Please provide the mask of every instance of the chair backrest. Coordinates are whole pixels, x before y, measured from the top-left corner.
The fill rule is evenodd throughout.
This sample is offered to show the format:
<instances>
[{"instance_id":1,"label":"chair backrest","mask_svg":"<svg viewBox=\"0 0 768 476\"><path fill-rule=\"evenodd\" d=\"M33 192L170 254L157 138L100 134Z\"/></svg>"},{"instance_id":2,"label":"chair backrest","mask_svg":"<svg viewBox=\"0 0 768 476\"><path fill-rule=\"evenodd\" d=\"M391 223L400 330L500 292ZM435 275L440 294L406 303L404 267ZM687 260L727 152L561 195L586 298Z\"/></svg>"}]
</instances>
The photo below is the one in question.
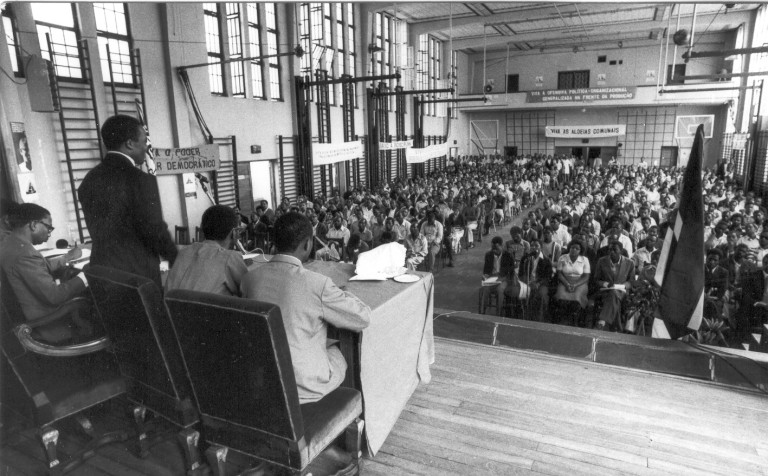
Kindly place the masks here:
<instances>
[{"instance_id":1,"label":"chair backrest","mask_svg":"<svg viewBox=\"0 0 768 476\"><path fill-rule=\"evenodd\" d=\"M143 405L180 426L188 426L198 421L198 416L193 404L191 385L184 369L183 361L173 327L162 304L162 292L153 281L145 277L102 266L87 266L85 272L96 308L113 346L122 374L129 382L128 399Z\"/></svg>"},{"instance_id":2,"label":"chair backrest","mask_svg":"<svg viewBox=\"0 0 768 476\"><path fill-rule=\"evenodd\" d=\"M176 244L185 245L191 244L190 243L189 228L186 226L181 226L175 225L175 240Z\"/></svg>"},{"instance_id":3,"label":"chair backrest","mask_svg":"<svg viewBox=\"0 0 768 476\"><path fill-rule=\"evenodd\" d=\"M177 334L208 440L226 434L226 430L219 432L210 428L223 427L230 423L238 429L236 441L262 442L273 435L294 442L303 437L304 429L289 348L279 308L274 305L241 298L178 289L167 292L165 303Z\"/></svg>"}]
</instances>

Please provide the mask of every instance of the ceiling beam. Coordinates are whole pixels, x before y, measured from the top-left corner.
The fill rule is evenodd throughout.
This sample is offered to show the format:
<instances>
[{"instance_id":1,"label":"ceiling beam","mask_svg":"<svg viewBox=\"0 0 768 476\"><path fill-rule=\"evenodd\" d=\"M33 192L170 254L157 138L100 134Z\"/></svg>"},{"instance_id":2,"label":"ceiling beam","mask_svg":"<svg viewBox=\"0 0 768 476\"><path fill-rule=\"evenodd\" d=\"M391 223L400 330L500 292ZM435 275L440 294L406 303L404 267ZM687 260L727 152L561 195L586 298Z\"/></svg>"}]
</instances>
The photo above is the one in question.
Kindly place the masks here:
<instances>
[{"instance_id":1,"label":"ceiling beam","mask_svg":"<svg viewBox=\"0 0 768 476\"><path fill-rule=\"evenodd\" d=\"M486 47L497 47L504 46L509 42L557 42L568 39L577 42L580 35L578 31L572 34L564 26L550 29L527 33L521 33L511 36L490 36L484 39L482 35L470 38L453 38L453 50L459 50L482 47L485 41ZM616 22L601 24L587 25L588 30L604 35L616 35L618 41L623 34L643 33L647 34L650 30L667 27L665 21L652 21L622 22L617 20ZM727 16L721 14L713 23L710 32L716 32L724 27L731 29L737 28L740 24L749 20L750 11L730 12ZM706 26L712 21L715 14L709 14L697 15L697 24Z\"/></svg>"}]
</instances>

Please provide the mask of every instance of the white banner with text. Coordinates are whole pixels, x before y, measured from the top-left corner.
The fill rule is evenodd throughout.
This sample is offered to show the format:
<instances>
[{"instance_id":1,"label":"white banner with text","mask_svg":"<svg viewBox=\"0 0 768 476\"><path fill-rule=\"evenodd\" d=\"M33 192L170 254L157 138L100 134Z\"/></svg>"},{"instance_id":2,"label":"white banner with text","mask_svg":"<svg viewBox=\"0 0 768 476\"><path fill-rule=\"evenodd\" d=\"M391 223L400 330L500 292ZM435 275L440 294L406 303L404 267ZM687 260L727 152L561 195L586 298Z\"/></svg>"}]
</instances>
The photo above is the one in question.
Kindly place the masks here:
<instances>
[{"instance_id":1,"label":"white banner with text","mask_svg":"<svg viewBox=\"0 0 768 476\"><path fill-rule=\"evenodd\" d=\"M383 142L379 142L379 151L391 150L406 149L413 146L413 140L405 140L403 141Z\"/></svg>"},{"instance_id":2,"label":"white banner with text","mask_svg":"<svg viewBox=\"0 0 768 476\"><path fill-rule=\"evenodd\" d=\"M406 163L411 164L423 163L431 159L448 155L448 143L437 144L422 148L406 148Z\"/></svg>"},{"instance_id":3,"label":"white banner with text","mask_svg":"<svg viewBox=\"0 0 768 476\"><path fill-rule=\"evenodd\" d=\"M219 145L215 144L206 144L197 146L185 148L153 148L155 164L156 164L156 175L164 175L190 173L196 173L217 170L220 168L220 158Z\"/></svg>"},{"instance_id":4,"label":"white banner with text","mask_svg":"<svg viewBox=\"0 0 768 476\"><path fill-rule=\"evenodd\" d=\"M545 131L546 137L557 138L600 138L622 136L626 134L626 125L594 125L572 126L546 126Z\"/></svg>"},{"instance_id":5,"label":"white banner with text","mask_svg":"<svg viewBox=\"0 0 768 476\"><path fill-rule=\"evenodd\" d=\"M312 144L312 160L313 166L322 166L364 157L364 150L362 142L358 141L334 143L318 143Z\"/></svg>"}]
</instances>

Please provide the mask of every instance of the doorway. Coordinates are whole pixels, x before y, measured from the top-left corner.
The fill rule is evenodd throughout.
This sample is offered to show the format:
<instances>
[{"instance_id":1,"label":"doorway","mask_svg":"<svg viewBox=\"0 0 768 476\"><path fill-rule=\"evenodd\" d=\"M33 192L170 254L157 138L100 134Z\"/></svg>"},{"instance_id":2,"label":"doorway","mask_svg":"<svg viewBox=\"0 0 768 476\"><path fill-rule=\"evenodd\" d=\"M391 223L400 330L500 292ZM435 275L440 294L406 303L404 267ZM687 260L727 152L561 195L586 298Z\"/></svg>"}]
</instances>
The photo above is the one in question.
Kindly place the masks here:
<instances>
[{"instance_id":1,"label":"doorway","mask_svg":"<svg viewBox=\"0 0 768 476\"><path fill-rule=\"evenodd\" d=\"M664 167L672 167L677 166L678 158L678 146L661 146L661 157L660 161L659 166Z\"/></svg>"},{"instance_id":2,"label":"doorway","mask_svg":"<svg viewBox=\"0 0 768 476\"><path fill-rule=\"evenodd\" d=\"M262 161L253 161L248 163L248 176L237 175L240 182L241 204L242 212L246 209L245 204L250 203L249 208L253 208L253 203L268 199L270 208L274 208L277 204L277 200L274 174L276 160L264 160ZM243 191L247 186L247 192Z\"/></svg>"}]
</instances>

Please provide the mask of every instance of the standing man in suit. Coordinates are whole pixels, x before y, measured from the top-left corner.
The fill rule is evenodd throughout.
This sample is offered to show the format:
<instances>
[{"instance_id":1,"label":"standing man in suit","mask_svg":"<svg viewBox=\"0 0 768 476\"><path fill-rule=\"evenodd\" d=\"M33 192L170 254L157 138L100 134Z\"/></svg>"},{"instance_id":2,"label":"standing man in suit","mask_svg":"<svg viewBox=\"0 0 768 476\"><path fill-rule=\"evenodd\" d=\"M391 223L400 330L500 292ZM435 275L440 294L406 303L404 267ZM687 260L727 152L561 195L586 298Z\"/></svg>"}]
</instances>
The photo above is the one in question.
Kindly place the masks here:
<instances>
[{"instance_id":1,"label":"standing man in suit","mask_svg":"<svg viewBox=\"0 0 768 476\"><path fill-rule=\"evenodd\" d=\"M619 322L619 328L622 328L621 317L621 301L625 298L630 287L630 283L635 274L633 261L622 254L623 246L620 241L614 240L609 245L609 254L598 259L595 277L602 302L602 308L598 320L596 328L603 329L607 326L611 326L615 322ZM611 289L617 285L625 285L625 290Z\"/></svg>"},{"instance_id":2,"label":"standing man in suit","mask_svg":"<svg viewBox=\"0 0 768 476\"><path fill-rule=\"evenodd\" d=\"M69 300L82 294L86 290L87 280L80 272L73 277L67 272L66 262L83 256L80 248L75 248L58 259L47 260L33 247L45 243L54 229L50 213L47 209L32 203L15 205L8 218L11 230L7 238L0 243L0 267L2 275L3 301L7 292L11 291L25 318L30 322L52 313ZM35 329L42 338L50 342L57 342L72 336L67 325L54 324ZM62 281L57 284L56 279Z\"/></svg>"},{"instance_id":3,"label":"standing man in suit","mask_svg":"<svg viewBox=\"0 0 768 476\"><path fill-rule=\"evenodd\" d=\"M149 278L161 286L159 265L160 257L167 259L172 266L177 254L177 250L163 219L157 180L154 176L144 173L138 168L145 160L147 152L147 138L144 129L136 118L124 115L118 115L108 118L102 127L101 134L108 151L102 162L89 172L78 189L78 195L93 242L91 263L122 270Z\"/></svg>"},{"instance_id":4,"label":"standing man in suit","mask_svg":"<svg viewBox=\"0 0 768 476\"><path fill-rule=\"evenodd\" d=\"M370 324L371 309L355 296L337 287L330 278L305 268L303 264L309 259L312 249L312 227L308 217L296 212L290 212L279 217L275 222L274 231L277 253L269 262L246 274L241 283L242 297L270 303L279 306L282 315L297 384L300 404L315 402L340 386L345 376L347 364L339 348L327 345L327 328L329 324L338 328L360 331Z\"/></svg>"}]
</instances>

